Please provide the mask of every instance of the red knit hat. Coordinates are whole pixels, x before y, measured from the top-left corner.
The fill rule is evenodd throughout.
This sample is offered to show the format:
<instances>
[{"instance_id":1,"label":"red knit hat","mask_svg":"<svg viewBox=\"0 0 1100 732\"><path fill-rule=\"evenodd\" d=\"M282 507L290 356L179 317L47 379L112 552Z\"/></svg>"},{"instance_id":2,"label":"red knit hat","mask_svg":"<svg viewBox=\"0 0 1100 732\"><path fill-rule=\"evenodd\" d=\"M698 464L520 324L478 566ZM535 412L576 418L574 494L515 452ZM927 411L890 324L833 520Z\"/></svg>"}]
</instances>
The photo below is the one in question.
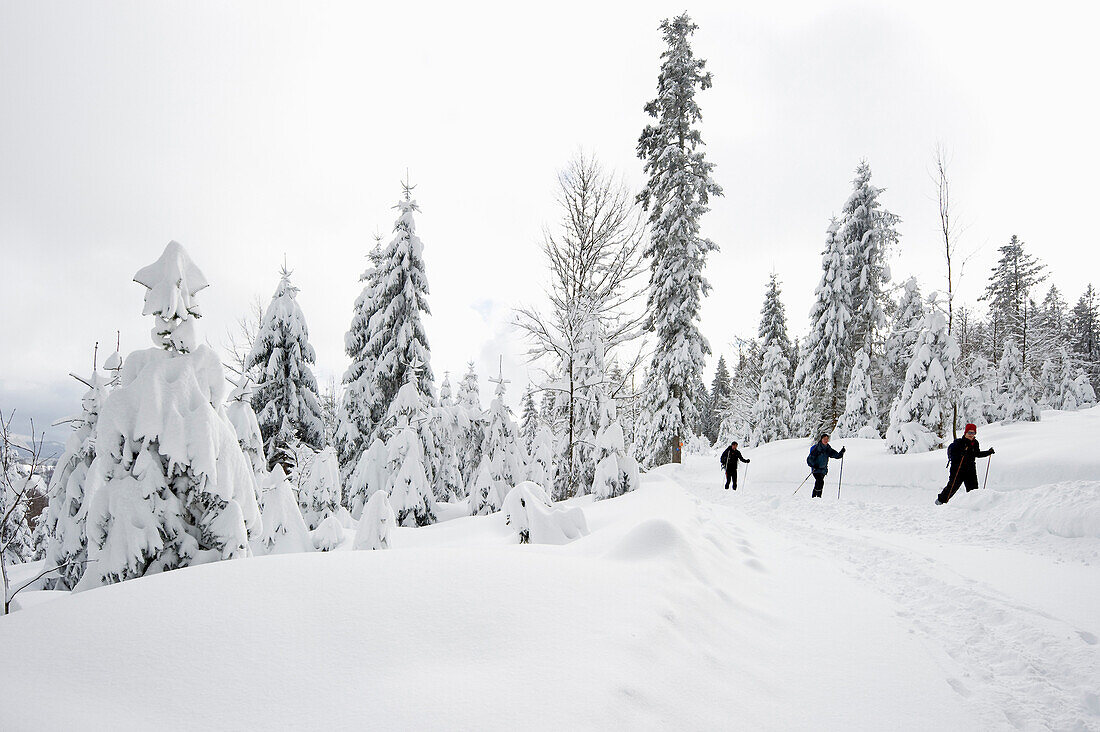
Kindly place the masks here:
<instances>
[{"instance_id":1,"label":"red knit hat","mask_svg":"<svg viewBox=\"0 0 1100 732\"><path fill-rule=\"evenodd\" d=\"M976 425L972 423L969 423L965 425L964 433L965 432L970 432L972 431L976 433L977 429Z\"/></svg>"}]
</instances>

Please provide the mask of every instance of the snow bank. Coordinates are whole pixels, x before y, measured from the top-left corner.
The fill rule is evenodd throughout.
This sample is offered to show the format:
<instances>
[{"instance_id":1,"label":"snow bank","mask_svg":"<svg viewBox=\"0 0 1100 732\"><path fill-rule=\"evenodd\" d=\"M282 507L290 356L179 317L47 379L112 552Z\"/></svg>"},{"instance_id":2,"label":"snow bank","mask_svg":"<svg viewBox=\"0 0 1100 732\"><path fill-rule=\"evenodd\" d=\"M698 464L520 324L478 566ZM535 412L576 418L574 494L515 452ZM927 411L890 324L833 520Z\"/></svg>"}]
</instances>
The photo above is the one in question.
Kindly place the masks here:
<instances>
[{"instance_id":1,"label":"snow bank","mask_svg":"<svg viewBox=\"0 0 1100 732\"><path fill-rule=\"evenodd\" d=\"M992 516L1004 527L1014 531L1021 526L1031 526L1065 538L1085 538L1100 539L1100 481L1073 481L1008 492L982 490L958 494L948 505L957 509L985 512Z\"/></svg>"}]
</instances>

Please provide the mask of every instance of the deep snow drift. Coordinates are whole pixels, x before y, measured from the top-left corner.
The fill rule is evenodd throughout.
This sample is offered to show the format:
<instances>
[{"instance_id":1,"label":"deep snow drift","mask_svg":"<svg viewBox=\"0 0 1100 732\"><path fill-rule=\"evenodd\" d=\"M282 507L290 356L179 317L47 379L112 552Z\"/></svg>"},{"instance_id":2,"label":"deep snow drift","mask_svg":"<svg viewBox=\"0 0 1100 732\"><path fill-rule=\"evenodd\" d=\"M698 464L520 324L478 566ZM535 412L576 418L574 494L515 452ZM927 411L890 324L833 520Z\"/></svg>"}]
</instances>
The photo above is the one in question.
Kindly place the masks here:
<instances>
[{"instance_id":1,"label":"deep snow drift","mask_svg":"<svg viewBox=\"0 0 1100 732\"><path fill-rule=\"evenodd\" d=\"M1100 570L1100 456L1091 444L1100 432L1100 409L1076 413L1045 413L1042 423L981 428L982 445L995 447L988 490L958 495L945 507L931 504L945 481L944 452L893 457L882 441L848 440L842 500L835 497L840 465L834 461L823 500L810 500L808 486L791 496L805 472L806 441L786 441L743 452L752 460L736 494L722 490L717 456L701 456L645 474L641 490L616 499L581 504L590 533L566 545L519 545L501 513L392 532L392 549L269 556L188 568L43 602L46 592L28 596L30 607L0 620L0 728L114 727L123 728L485 728L1100 729Z\"/></svg>"}]
</instances>

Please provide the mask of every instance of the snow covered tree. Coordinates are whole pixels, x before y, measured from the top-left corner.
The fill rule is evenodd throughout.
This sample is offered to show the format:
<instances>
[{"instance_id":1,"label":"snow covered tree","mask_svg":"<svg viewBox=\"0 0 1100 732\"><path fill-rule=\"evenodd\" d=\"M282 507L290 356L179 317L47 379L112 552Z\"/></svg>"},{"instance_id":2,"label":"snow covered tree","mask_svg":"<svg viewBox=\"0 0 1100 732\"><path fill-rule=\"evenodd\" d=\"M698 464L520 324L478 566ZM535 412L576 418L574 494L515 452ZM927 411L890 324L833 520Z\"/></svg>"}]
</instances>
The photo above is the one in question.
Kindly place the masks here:
<instances>
[{"instance_id":1,"label":"snow covered tree","mask_svg":"<svg viewBox=\"0 0 1100 732\"><path fill-rule=\"evenodd\" d=\"M1078 369L1078 375L1074 383L1076 390L1076 397L1079 409L1094 406L1097 402L1096 394L1084 369Z\"/></svg>"},{"instance_id":2,"label":"snow covered tree","mask_svg":"<svg viewBox=\"0 0 1100 732\"><path fill-rule=\"evenodd\" d=\"M1031 394L1033 390L1030 376L1025 369L1014 338L1010 336L1004 340L1004 351L998 367L999 392L997 398L1000 419L1006 422L1029 421L1040 421L1041 413Z\"/></svg>"},{"instance_id":3,"label":"snow covered tree","mask_svg":"<svg viewBox=\"0 0 1100 732\"><path fill-rule=\"evenodd\" d=\"M428 287L423 256L423 244L416 233L414 215L421 210L411 196L412 187L404 185L404 198L394 206L400 213L394 225L394 238L379 252L377 270L372 277L374 284L373 298L378 309L369 322L366 350L374 367L369 392L376 396L372 414L375 425L383 419L399 391L407 381L407 372L411 364L417 364L419 393L430 400L435 398L434 378L430 365L431 354L423 324L423 316L430 314L427 298Z\"/></svg>"},{"instance_id":4,"label":"snow covered tree","mask_svg":"<svg viewBox=\"0 0 1100 732\"><path fill-rule=\"evenodd\" d=\"M640 482L639 469L637 463L626 447L622 428L617 419L614 399L606 398L601 400L600 408L601 414L599 430L595 439L595 468L590 492L598 499L612 498L636 489Z\"/></svg>"},{"instance_id":5,"label":"snow covered tree","mask_svg":"<svg viewBox=\"0 0 1100 732\"><path fill-rule=\"evenodd\" d=\"M552 433L547 425L543 424L539 427L529 453L529 458L527 468L527 479L539 485L549 493L553 484L554 466L554 442Z\"/></svg>"},{"instance_id":6,"label":"snow covered tree","mask_svg":"<svg viewBox=\"0 0 1100 732\"><path fill-rule=\"evenodd\" d=\"M471 494L471 514L476 515L494 512L500 509L503 498L510 489L525 478L524 462L521 455L518 432L507 407L504 402L507 381L501 376L496 379L489 379L497 384L494 398L491 403L481 451L481 461ZM486 475L491 486L486 486Z\"/></svg>"},{"instance_id":7,"label":"snow covered tree","mask_svg":"<svg viewBox=\"0 0 1100 732\"><path fill-rule=\"evenodd\" d=\"M246 456L252 469L258 504L262 509L263 497L262 490L267 472L267 465L262 436L256 415L250 402L257 387L248 375L240 375L237 380L231 382L234 386L229 395L226 404L226 414L237 436L239 445Z\"/></svg>"},{"instance_id":8,"label":"snow covered tree","mask_svg":"<svg viewBox=\"0 0 1100 732\"><path fill-rule=\"evenodd\" d=\"M780 298L781 292L777 273L771 272L769 277L758 330L758 338L762 352L765 356L772 345L779 345L783 356L790 365L795 357L793 346L788 335L787 322L785 308Z\"/></svg>"},{"instance_id":9,"label":"snow covered tree","mask_svg":"<svg viewBox=\"0 0 1100 732\"><path fill-rule=\"evenodd\" d=\"M353 306L353 316L344 340L345 352L351 360L341 379L343 385L335 440L342 476L351 490L349 480L363 454L375 436L381 397L376 391L375 372L376 360L370 349L372 336L371 323L383 305L378 296L377 275L381 258L381 236L377 235L368 256L369 265L359 278L363 287Z\"/></svg>"},{"instance_id":10,"label":"snow covered tree","mask_svg":"<svg viewBox=\"0 0 1100 732\"><path fill-rule=\"evenodd\" d=\"M533 388L529 385L523 397L523 412L520 427L520 432L523 438L525 448L530 452L539 428L539 419L538 410L535 404L533 393Z\"/></svg>"},{"instance_id":11,"label":"snow covered tree","mask_svg":"<svg viewBox=\"0 0 1100 732\"><path fill-rule=\"evenodd\" d=\"M352 517L358 519L366 503L374 493L387 490L389 454L384 441L381 437L375 437L366 451L362 453L349 479L346 492L347 505Z\"/></svg>"},{"instance_id":12,"label":"snow covered tree","mask_svg":"<svg viewBox=\"0 0 1100 732\"><path fill-rule=\"evenodd\" d=\"M209 284L179 243L171 242L156 262L139 270L133 279L147 288L144 312L155 316L153 339L157 347L131 353L123 365L119 383L101 405L96 428L96 455L87 476L89 564L77 590L203 562L249 555L248 534L261 528L251 468L225 411L225 376L219 356L207 345L199 345L194 322L199 312L195 295Z\"/></svg>"},{"instance_id":13,"label":"snow covered tree","mask_svg":"<svg viewBox=\"0 0 1100 732\"><path fill-rule=\"evenodd\" d=\"M965 384L960 393L961 412L959 416L965 421L981 425L995 421L999 418L996 397L997 390L996 379L989 362L979 353L975 353L966 375Z\"/></svg>"},{"instance_id":14,"label":"snow covered tree","mask_svg":"<svg viewBox=\"0 0 1100 732\"><path fill-rule=\"evenodd\" d=\"M1032 288L1046 279L1045 266L1024 250L1024 243L1013 234L1009 243L999 248L1001 256L992 270L985 293L981 298L989 303L992 337L991 344L993 356L1001 352L1007 339L1012 339L1022 367L1028 366L1028 356L1030 351L1029 312L1029 295Z\"/></svg>"},{"instance_id":15,"label":"snow covered tree","mask_svg":"<svg viewBox=\"0 0 1100 732\"><path fill-rule=\"evenodd\" d=\"M887 448L895 453L924 452L942 447L952 419L951 405L957 390L955 369L958 359L958 345L948 332L946 315L934 308L925 315L901 391L891 407L889 424L886 436Z\"/></svg>"},{"instance_id":16,"label":"snow covered tree","mask_svg":"<svg viewBox=\"0 0 1100 732\"><path fill-rule=\"evenodd\" d=\"M464 443L470 424L466 410L454 402L449 378L446 374L441 386L439 403L432 408L430 425L436 447L438 463L435 475L434 491L437 501L446 501L464 497L466 492L461 470L462 461L459 453L460 445Z\"/></svg>"},{"instance_id":17,"label":"snow covered tree","mask_svg":"<svg viewBox=\"0 0 1100 732\"><path fill-rule=\"evenodd\" d=\"M789 363L780 340L772 338L772 343L768 348L764 356L763 369L764 374L759 396L753 408L752 417L752 431L750 441L751 445L759 445L786 438L790 435L791 411L791 399L788 382Z\"/></svg>"},{"instance_id":18,"label":"snow covered tree","mask_svg":"<svg viewBox=\"0 0 1100 732\"><path fill-rule=\"evenodd\" d=\"M1040 396L1038 404L1040 408L1054 409L1061 408L1057 405L1061 403L1060 384L1061 369L1057 367L1053 359L1045 358L1040 371L1039 392Z\"/></svg>"},{"instance_id":19,"label":"snow covered tree","mask_svg":"<svg viewBox=\"0 0 1100 732\"><path fill-rule=\"evenodd\" d=\"M413 363L406 371L406 381L393 400L384 423L384 429L389 435L386 441L389 477L386 487L399 524L424 526L435 522L434 476L429 456L435 453L434 439L430 429L429 416L419 386L419 364Z\"/></svg>"},{"instance_id":20,"label":"snow covered tree","mask_svg":"<svg viewBox=\"0 0 1100 732\"><path fill-rule=\"evenodd\" d=\"M326 447L312 459L298 489L298 501L302 515L310 530L316 530L327 517L334 516L342 503L341 488L337 458L334 447Z\"/></svg>"},{"instance_id":21,"label":"snow covered tree","mask_svg":"<svg viewBox=\"0 0 1100 732\"><path fill-rule=\"evenodd\" d=\"M26 473L19 463L13 447L9 442L5 431L4 439L0 443L0 562L6 565L30 561L34 552L32 532L27 511L27 493L32 487L32 482L37 477ZM6 593L3 598L5 605L8 599ZM5 581L5 593L8 589Z\"/></svg>"},{"instance_id":22,"label":"snow covered tree","mask_svg":"<svg viewBox=\"0 0 1100 732\"><path fill-rule=\"evenodd\" d=\"M313 546L308 528L303 518L290 481L284 472L282 466L277 464L266 477L260 488L265 498L262 514L262 532L251 543L253 552L257 555L263 555L307 552L313 550Z\"/></svg>"},{"instance_id":23,"label":"snow covered tree","mask_svg":"<svg viewBox=\"0 0 1100 732\"><path fill-rule=\"evenodd\" d=\"M804 385L813 396L812 413L816 420L812 433L830 433L844 411L844 401L854 352L849 320L852 316L852 295L849 274L851 267L844 243L838 236L839 223L834 219L828 229L822 264L823 276L815 291L815 301L811 309L811 326L805 358Z\"/></svg>"},{"instance_id":24,"label":"snow covered tree","mask_svg":"<svg viewBox=\"0 0 1100 732\"><path fill-rule=\"evenodd\" d=\"M316 451L324 447L324 425L316 380L310 367L315 361L315 353L310 341L304 315L296 300L298 289L290 283L290 271L283 267L280 281L260 323L260 328L246 362L246 371L261 383L251 398L263 439L269 468L279 462L287 472L292 466L290 455L296 444L303 443Z\"/></svg>"},{"instance_id":25,"label":"snow covered tree","mask_svg":"<svg viewBox=\"0 0 1100 732\"><path fill-rule=\"evenodd\" d=\"M707 401L707 411L703 419L703 433L713 446L717 440L722 418L722 414L732 393L731 376L724 356L720 356L715 371Z\"/></svg>"},{"instance_id":26,"label":"snow covered tree","mask_svg":"<svg viewBox=\"0 0 1100 732\"><path fill-rule=\"evenodd\" d=\"M901 297L891 322L885 345L884 393L890 395L891 401L901 390L909 364L912 359L915 345L918 339L925 314L924 304L916 277L911 277L903 284ZM889 409L889 404L881 405Z\"/></svg>"},{"instance_id":27,"label":"snow covered tree","mask_svg":"<svg viewBox=\"0 0 1100 732\"><path fill-rule=\"evenodd\" d=\"M88 553L86 521L87 517L86 488L87 475L95 457L95 432L99 414L108 393L108 383L111 379L95 371L86 379L71 374L88 388L82 397L82 414L68 420L73 429L67 440L65 452L56 464L48 489L49 503L42 519L47 541L44 567L60 567L58 574L47 576L44 589L72 590L84 574Z\"/></svg>"},{"instance_id":28,"label":"snow covered tree","mask_svg":"<svg viewBox=\"0 0 1100 732\"><path fill-rule=\"evenodd\" d=\"M468 363L468 371L460 382L457 400L457 406L463 410L466 428L458 440L458 452L463 485L469 485L472 481L473 475L480 464L482 456L481 450L484 437L484 412L480 399L480 388L473 361Z\"/></svg>"},{"instance_id":29,"label":"snow covered tree","mask_svg":"<svg viewBox=\"0 0 1100 732\"><path fill-rule=\"evenodd\" d=\"M870 375L871 365L866 349L862 348L857 352L846 394L845 410L836 427L836 436L841 437L857 437L875 439L879 437L878 407L873 393Z\"/></svg>"},{"instance_id":30,"label":"snow covered tree","mask_svg":"<svg viewBox=\"0 0 1100 732\"><path fill-rule=\"evenodd\" d=\"M798 343L797 354L797 365L794 372L793 391L793 401L790 436L795 437L810 437L817 426L817 420L814 410L814 400L813 387L816 383L816 379L812 378L812 362L809 357L809 347L807 339L803 339Z\"/></svg>"},{"instance_id":31,"label":"snow covered tree","mask_svg":"<svg viewBox=\"0 0 1100 732\"><path fill-rule=\"evenodd\" d=\"M883 191L870 183L871 169L864 159L858 165L852 191L841 212L837 236L846 255L851 287L851 320L847 327L851 343L856 348L864 346L875 348L879 343L879 334L887 327L885 312L887 296L884 289L890 279L890 270L885 260L891 248L897 243L898 235L894 227L900 221L897 216L882 207L878 197Z\"/></svg>"},{"instance_id":32,"label":"snow covered tree","mask_svg":"<svg viewBox=\"0 0 1100 732\"><path fill-rule=\"evenodd\" d=\"M1090 283L1073 308L1069 317L1069 344L1071 353L1078 363L1082 364L1089 375L1093 386L1100 385L1100 303L1092 284Z\"/></svg>"},{"instance_id":33,"label":"snow covered tree","mask_svg":"<svg viewBox=\"0 0 1100 732\"><path fill-rule=\"evenodd\" d=\"M649 443L643 446L645 465L679 462L681 443L697 420L695 410L700 396L694 392L711 348L698 327L700 306L710 287L703 274L707 255L718 247L700 234L702 216L707 212L710 197L723 195L711 176L714 165L706 160L698 124L702 116L695 94L712 86L711 74L704 71L705 61L694 56L689 40L697 27L686 13L662 22L660 27L667 48L663 53L656 97L644 109L657 123L645 126L636 148L648 180L637 198L648 215L651 236L645 254L651 261L646 328L657 336L649 372Z\"/></svg>"},{"instance_id":34,"label":"snow covered tree","mask_svg":"<svg viewBox=\"0 0 1100 732\"><path fill-rule=\"evenodd\" d=\"M365 507L357 529L352 549L359 550L379 550L391 548L391 537L396 524L396 516L389 502L387 494L383 490L373 494Z\"/></svg>"}]
</instances>

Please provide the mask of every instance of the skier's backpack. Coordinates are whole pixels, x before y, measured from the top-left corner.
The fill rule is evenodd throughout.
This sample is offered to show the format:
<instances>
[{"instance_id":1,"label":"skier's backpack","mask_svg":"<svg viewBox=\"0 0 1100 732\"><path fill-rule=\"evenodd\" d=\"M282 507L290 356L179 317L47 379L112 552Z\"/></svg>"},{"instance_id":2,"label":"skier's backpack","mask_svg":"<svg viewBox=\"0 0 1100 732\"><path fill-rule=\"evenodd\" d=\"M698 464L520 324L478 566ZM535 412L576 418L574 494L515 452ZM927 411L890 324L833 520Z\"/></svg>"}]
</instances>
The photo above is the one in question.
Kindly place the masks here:
<instances>
[{"instance_id":1,"label":"skier's backpack","mask_svg":"<svg viewBox=\"0 0 1100 732\"><path fill-rule=\"evenodd\" d=\"M807 457L806 462L809 467L814 468L815 466L814 462L815 452L817 448L817 443L813 446L812 446Z\"/></svg>"},{"instance_id":2,"label":"skier's backpack","mask_svg":"<svg viewBox=\"0 0 1100 732\"><path fill-rule=\"evenodd\" d=\"M949 463L954 463L957 458L957 451L956 442L952 442L948 447L947 454Z\"/></svg>"}]
</instances>

